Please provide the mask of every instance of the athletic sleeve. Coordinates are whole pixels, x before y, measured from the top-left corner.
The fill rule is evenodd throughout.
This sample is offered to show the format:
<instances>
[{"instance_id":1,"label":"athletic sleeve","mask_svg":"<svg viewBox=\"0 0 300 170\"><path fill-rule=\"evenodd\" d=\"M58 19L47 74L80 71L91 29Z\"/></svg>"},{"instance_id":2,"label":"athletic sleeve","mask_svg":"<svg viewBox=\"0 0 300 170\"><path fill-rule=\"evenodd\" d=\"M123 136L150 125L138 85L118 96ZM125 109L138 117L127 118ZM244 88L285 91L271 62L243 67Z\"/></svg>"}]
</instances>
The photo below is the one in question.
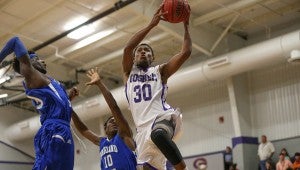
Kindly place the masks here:
<instances>
[{"instance_id":1,"label":"athletic sleeve","mask_svg":"<svg viewBox=\"0 0 300 170\"><path fill-rule=\"evenodd\" d=\"M27 54L28 54L27 50L25 46L21 40L17 37L14 37L10 39L3 48L0 53L0 62L2 62L2 61L5 57L13 52L14 52L17 58L19 58Z\"/></svg>"}]
</instances>

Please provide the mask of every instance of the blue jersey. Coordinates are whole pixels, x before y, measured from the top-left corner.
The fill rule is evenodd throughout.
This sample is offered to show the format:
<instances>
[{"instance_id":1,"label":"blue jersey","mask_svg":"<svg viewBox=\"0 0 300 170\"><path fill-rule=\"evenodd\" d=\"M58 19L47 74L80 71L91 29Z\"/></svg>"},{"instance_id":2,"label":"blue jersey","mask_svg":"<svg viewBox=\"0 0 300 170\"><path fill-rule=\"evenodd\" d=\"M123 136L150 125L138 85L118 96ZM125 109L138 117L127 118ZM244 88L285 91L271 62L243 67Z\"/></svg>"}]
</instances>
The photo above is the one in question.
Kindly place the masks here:
<instances>
[{"instance_id":1,"label":"blue jersey","mask_svg":"<svg viewBox=\"0 0 300 170\"><path fill-rule=\"evenodd\" d=\"M101 169L104 170L110 170L114 169L117 170L135 170L137 165L135 153L130 149L128 147L124 142L119 135L120 134L116 134L112 139L104 138L100 141L100 151L101 161L100 159L101 165Z\"/></svg>"},{"instance_id":2,"label":"blue jersey","mask_svg":"<svg viewBox=\"0 0 300 170\"><path fill-rule=\"evenodd\" d=\"M39 170L43 169L52 170L73 170L74 162L74 145L70 128L70 123L72 110L70 102L67 94L64 88L60 84L60 83L53 79L49 79L52 81L48 85L40 88L31 89L27 89L24 83L24 85L26 94L28 98L32 99L33 104L40 113L40 121L42 126L37 133L34 139L35 157L35 162L32 170Z\"/></svg>"},{"instance_id":3,"label":"blue jersey","mask_svg":"<svg viewBox=\"0 0 300 170\"><path fill-rule=\"evenodd\" d=\"M46 119L58 119L70 122L71 118L71 110L72 112L71 104L69 100L68 96L65 90L61 85L60 83L53 79L49 79L51 80L50 85L39 88L31 89L27 89L25 85L24 84L26 94L28 98L32 99L33 104L39 112L40 114L40 121L42 125Z\"/></svg>"}]
</instances>

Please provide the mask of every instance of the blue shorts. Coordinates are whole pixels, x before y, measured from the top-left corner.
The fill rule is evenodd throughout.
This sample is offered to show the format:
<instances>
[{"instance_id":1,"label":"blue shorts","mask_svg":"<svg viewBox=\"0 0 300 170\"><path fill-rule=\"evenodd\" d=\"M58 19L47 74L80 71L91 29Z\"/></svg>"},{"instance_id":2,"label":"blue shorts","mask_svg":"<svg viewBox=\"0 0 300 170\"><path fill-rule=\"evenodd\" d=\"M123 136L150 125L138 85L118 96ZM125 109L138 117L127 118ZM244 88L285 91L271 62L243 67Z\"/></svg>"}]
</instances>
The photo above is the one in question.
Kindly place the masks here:
<instances>
[{"instance_id":1,"label":"blue shorts","mask_svg":"<svg viewBox=\"0 0 300 170\"><path fill-rule=\"evenodd\" d=\"M32 170L73 170L74 162L74 145L70 128L69 123L62 120L56 120L51 119L44 122L42 126L39 130L34 139L34 145L36 157L34 165Z\"/></svg>"}]
</instances>

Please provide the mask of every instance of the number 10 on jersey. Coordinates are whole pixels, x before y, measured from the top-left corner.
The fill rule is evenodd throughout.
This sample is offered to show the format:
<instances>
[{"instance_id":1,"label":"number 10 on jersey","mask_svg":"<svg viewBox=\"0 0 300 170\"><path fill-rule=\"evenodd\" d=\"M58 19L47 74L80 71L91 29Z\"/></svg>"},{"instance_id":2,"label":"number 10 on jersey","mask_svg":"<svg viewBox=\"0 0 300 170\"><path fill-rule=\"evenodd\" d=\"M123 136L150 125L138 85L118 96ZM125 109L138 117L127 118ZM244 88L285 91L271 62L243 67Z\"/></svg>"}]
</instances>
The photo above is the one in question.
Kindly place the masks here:
<instances>
[{"instance_id":1,"label":"number 10 on jersey","mask_svg":"<svg viewBox=\"0 0 300 170\"><path fill-rule=\"evenodd\" d=\"M112 166L113 164L112 156L109 154L106 156L105 155L103 159L104 159L105 168L108 168Z\"/></svg>"}]
</instances>

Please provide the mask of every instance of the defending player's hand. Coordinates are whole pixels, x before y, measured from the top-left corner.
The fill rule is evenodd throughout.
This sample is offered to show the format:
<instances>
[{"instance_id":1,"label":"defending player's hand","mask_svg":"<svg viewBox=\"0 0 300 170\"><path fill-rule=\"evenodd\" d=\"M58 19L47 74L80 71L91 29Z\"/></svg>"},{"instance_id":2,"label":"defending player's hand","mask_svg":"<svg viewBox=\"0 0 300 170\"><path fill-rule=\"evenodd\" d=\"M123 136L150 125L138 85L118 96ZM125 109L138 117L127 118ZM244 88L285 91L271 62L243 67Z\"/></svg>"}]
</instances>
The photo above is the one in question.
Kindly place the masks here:
<instances>
[{"instance_id":1,"label":"defending player's hand","mask_svg":"<svg viewBox=\"0 0 300 170\"><path fill-rule=\"evenodd\" d=\"M100 77L98 73L98 68L97 67L94 69L90 69L87 74L87 76L91 79L90 82L86 83L86 85L93 85L97 83L99 80L100 82Z\"/></svg>"},{"instance_id":2,"label":"defending player's hand","mask_svg":"<svg viewBox=\"0 0 300 170\"><path fill-rule=\"evenodd\" d=\"M69 91L69 95L68 93L69 98L71 101L77 96L79 96L79 89L78 91L77 87L72 87Z\"/></svg>"}]
</instances>

